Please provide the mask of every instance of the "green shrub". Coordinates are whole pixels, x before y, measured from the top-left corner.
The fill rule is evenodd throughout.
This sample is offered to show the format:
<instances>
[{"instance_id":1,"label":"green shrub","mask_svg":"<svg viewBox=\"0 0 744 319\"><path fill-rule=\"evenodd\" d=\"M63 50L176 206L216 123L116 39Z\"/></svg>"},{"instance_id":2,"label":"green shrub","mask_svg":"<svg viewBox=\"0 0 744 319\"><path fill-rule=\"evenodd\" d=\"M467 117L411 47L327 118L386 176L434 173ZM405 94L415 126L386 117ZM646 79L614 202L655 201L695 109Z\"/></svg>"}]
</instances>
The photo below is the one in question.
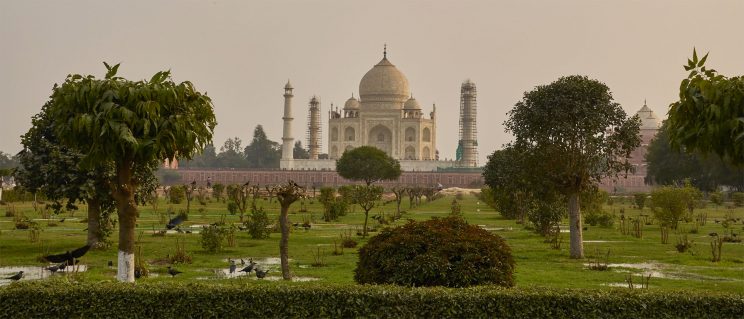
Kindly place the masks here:
<instances>
[{"instance_id":1,"label":"green shrub","mask_svg":"<svg viewBox=\"0 0 744 319\"><path fill-rule=\"evenodd\" d=\"M335 200L329 207L327 213L324 213L324 217L323 217L325 221L332 221L337 220L341 217L347 215L349 205L346 201L342 200Z\"/></svg>"},{"instance_id":2,"label":"green shrub","mask_svg":"<svg viewBox=\"0 0 744 319\"><path fill-rule=\"evenodd\" d=\"M253 206L247 220L243 223L252 238L255 239L262 239L269 238L272 230L269 227L272 223L267 214L264 210L263 207L257 208Z\"/></svg>"},{"instance_id":3,"label":"green shrub","mask_svg":"<svg viewBox=\"0 0 744 319\"><path fill-rule=\"evenodd\" d=\"M210 253L221 251L224 245L224 242L227 236L227 229L224 227L215 225L204 226L200 234L201 236L200 241L202 248L206 251Z\"/></svg>"},{"instance_id":4,"label":"green shrub","mask_svg":"<svg viewBox=\"0 0 744 319\"><path fill-rule=\"evenodd\" d=\"M229 201L227 205L227 208L229 212L231 215L235 215L239 210L239 207L237 203L233 201Z\"/></svg>"},{"instance_id":5,"label":"green shrub","mask_svg":"<svg viewBox=\"0 0 744 319\"><path fill-rule=\"evenodd\" d=\"M736 207L740 207L744 206L744 193L740 192L735 192L731 194L731 198L733 202Z\"/></svg>"},{"instance_id":6,"label":"green shrub","mask_svg":"<svg viewBox=\"0 0 744 319\"><path fill-rule=\"evenodd\" d=\"M716 205L719 206L723 204L724 200L724 195L722 192L718 191L711 193L710 194L710 201Z\"/></svg>"},{"instance_id":7,"label":"green shrub","mask_svg":"<svg viewBox=\"0 0 744 319\"><path fill-rule=\"evenodd\" d=\"M360 249L354 279L360 283L393 284L411 286L435 286L462 287L483 284L495 284L503 286L513 286L514 261L509 247L502 238L474 225L470 225L460 217L453 216L445 218L438 218L421 222L411 221L403 226L385 230L370 239L366 245Z\"/></svg>"},{"instance_id":8,"label":"green shrub","mask_svg":"<svg viewBox=\"0 0 744 319\"><path fill-rule=\"evenodd\" d=\"M595 212L597 211L588 211L584 216L584 222L592 226L599 226L608 228L614 226L614 215L605 211Z\"/></svg>"},{"instance_id":9,"label":"green shrub","mask_svg":"<svg viewBox=\"0 0 744 319\"><path fill-rule=\"evenodd\" d=\"M0 288L0 316L10 318L119 318L125 316L129 318L229 318L238 315L248 318L537 318L741 318L744 301L742 294L721 293L716 291L694 292L686 290L572 289L532 288L501 289L489 286L460 289L444 288L410 288L390 286L365 286L325 283L255 285L237 281L218 284L165 282L130 285L113 282L73 282L62 277L45 280L22 281Z\"/></svg>"},{"instance_id":10,"label":"green shrub","mask_svg":"<svg viewBox=\"0 0 744 319\"><path fill-rule=\"evenodd\" d=\"M177 186L172 186L169 191L170 203L174 204L178 204L182 203L185 199L186 196L184 187L180 185L175 185Z\"/></svg>"},{"instance_id":11,"label":"green shrub","mask_svg":"<svg viewBox=\"0 0 744 319\"><path fill-rule=\"evenodd\" d=\"M217 183L213 185L212 189L213 193L212 193L214 198L218 201L221 200L224 195L225 191L225 185L220 183Z\"/></svg>"},{"instance_id":12,"label":"green shrub","mask_svg":"<svg viewBox=\"0 0 744 319\"><path fill-rule=\"evenodd\" d=\"M646 200L648 195L645 193L635 193L634 196L634 202L637 208L639 209L643 209L645 205Z\"/></svg>"}]
</instances>

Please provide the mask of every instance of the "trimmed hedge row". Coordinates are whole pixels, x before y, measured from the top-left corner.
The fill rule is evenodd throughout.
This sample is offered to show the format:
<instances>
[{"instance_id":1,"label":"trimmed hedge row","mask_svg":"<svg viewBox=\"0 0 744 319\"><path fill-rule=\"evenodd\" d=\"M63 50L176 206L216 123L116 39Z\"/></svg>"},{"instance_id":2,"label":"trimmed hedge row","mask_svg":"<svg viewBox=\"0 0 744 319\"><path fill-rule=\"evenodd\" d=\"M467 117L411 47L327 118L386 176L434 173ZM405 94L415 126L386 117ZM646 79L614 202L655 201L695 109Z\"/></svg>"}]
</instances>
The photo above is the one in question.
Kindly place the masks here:
<instances>
[{"instance_id":1,"label":"trimmed hedge row","mask_svg":"<svg viewBox=\"0 0 744 319\"><path fill-rule=\"evenodd\" d=\"M741 318L744 314L744 296L684 291L648 291L619 289L607 290L563 289L510 289L487 286L457 289L447 288L408 288L392 286L341 285L318 283L296 284L267 284L245 283L230 284L180 283L124 284L112 282L84 283L71 283L60 281L18 282L0 289L0 317L15 318L114 318L118 317L135 318L226 318L323 317L346 318L358 317L431 318L710 318Z\"/></svg>"}]
</instances>

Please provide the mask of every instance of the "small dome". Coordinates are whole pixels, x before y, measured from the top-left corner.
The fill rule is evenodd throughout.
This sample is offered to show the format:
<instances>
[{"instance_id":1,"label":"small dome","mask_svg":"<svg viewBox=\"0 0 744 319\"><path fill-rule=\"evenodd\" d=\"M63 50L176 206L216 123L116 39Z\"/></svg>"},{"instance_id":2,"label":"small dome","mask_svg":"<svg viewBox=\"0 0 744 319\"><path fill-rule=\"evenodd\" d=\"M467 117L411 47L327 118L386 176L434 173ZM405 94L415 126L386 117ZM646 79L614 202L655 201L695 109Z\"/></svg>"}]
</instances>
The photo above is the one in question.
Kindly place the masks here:
<instances>
[{"instance_id":1,"label":"small dome","mask_svg":"<svg viewBox=\"0 0 744 319\"><path fill-rule=\"evenodd\" d=\"M658 117L644 102L644 106L636 113L641 120L641 129L660 129L660 122Z\"/></svg>"},{"instance_id":2,"label":"small dome","mask_svg":"<svg viewBox=\"0 0 744 319\"><path fill-rule=\"evenodd\" d=\"M352 96L351 98L350 98L345 102L344 109L358 109L360 108L360 104L358 100Z\"/></svg>"},{"instance_id":3,"label":"small dome","mask_svg":"<svg viewBox=\"0 0 744 319\"><path fill-rule=\"evenodd\" d=\"M310 104L318 104L319 102L319 98L318 100L317 96L313 96L310 100Z\"/></svg>"},{"instance_id":4,"label":"small dome","mask_svg":"<svg viewBox=\"0 0 744 319\"><path fill-rule=\"evenodd\" d=\"M292 85L290 84L289 79L284 88L287 89L293 89Z\"/></svg>"},{"instance_id":5,"label":"small dome","mask_svg":"<svg viewBox=\"0 0 744 319\"><path fill-rule=\"evenodd\" d=\"M406 101L404 105L404 109L411 110L419 110L421 109L420 105L415 98L412 97Z\"/></svg>"},{"instance_id":6,"label":"small dome","mask_svg":"<svg viewBox=\"0 0 744 319\"><path fill-rule=\"evenodd\" d=\"M403 73L399 70L385 57L382 60L366 73L360 82L359 89L360 99L365 102L394 102L403 103L410 95L408 80Z\"/></svg>"}]
</instances>

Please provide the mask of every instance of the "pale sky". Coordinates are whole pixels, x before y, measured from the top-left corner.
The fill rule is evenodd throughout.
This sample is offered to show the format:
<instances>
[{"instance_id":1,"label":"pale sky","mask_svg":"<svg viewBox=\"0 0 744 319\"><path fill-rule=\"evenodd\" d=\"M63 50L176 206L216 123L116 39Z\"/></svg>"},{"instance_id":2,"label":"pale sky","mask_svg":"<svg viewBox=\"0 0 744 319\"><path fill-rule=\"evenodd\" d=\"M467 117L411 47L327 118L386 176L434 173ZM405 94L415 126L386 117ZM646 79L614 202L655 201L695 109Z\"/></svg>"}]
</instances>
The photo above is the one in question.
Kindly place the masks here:
<instances>
[{"instance_id":1,"label":"pale sky","mask_svg":"<svg viewBox=\"0 0 744 319\"><path fill-rule=\"evenodd\" d=\"M255 125L262 124L271 140L281 141L283 86L289 78L295 88L293 132L305 144L307 103L313 94L321 96L325 115L331 103L341 106L352 93L358 97L358 84L364 74L381 59L383 44L388 43L388 58L407 76L413 94L428 114L434 102L438 109L438 146L442 158L454 158L458 135L459 91L461 82L469 78L478 85L479 164L485 164L485 157L513 138L502 127L507 114L523 93L565 75L582 74L602 81L610 87L615 98L630 115L635 113L645 101L663 119L670 103L676 100L680 80L686 76L682 66L695 48L710 53L708 65L729 76L744 74L744 1L689 1L685 0L591 1L344 1L164 1L76 1L0 0L0 151L15 153L21 149L19 136L29 129L31 116L38 113L55 83L62 83L68 73L104 75L103 61L121 64L120 75L133 80L148 78L158 70L171 69L175 81L189 80L213 99L218 123L213 140L218 149L228 137L238 136L248 145ZM327 152L327 118L324 114L323 152Z\"/></svg>"}]
</instances>

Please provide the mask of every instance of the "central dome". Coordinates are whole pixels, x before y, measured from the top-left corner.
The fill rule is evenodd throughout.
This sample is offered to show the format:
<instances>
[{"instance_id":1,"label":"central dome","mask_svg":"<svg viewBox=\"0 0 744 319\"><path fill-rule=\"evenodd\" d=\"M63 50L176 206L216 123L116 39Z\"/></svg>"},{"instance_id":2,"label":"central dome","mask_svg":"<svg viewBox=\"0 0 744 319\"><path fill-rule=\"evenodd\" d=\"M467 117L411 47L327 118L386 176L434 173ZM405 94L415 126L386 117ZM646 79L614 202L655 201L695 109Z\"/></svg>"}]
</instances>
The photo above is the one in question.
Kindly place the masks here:
<instances>
[{"instance_id":1,"label":"central dome","mask_svg":"<svg viewBox=\"0 0 744 319\"><path fill-rule=\"evenodd\" d=\"M387 107L380 105L381 108L400 108L410 95L409 85L406 76L384 57L382 60L366 73L360 82L359 88L359 92L362 104L388 104ZM391 101L394 104L390 105Z\"/></svg>"}]
</instances>

